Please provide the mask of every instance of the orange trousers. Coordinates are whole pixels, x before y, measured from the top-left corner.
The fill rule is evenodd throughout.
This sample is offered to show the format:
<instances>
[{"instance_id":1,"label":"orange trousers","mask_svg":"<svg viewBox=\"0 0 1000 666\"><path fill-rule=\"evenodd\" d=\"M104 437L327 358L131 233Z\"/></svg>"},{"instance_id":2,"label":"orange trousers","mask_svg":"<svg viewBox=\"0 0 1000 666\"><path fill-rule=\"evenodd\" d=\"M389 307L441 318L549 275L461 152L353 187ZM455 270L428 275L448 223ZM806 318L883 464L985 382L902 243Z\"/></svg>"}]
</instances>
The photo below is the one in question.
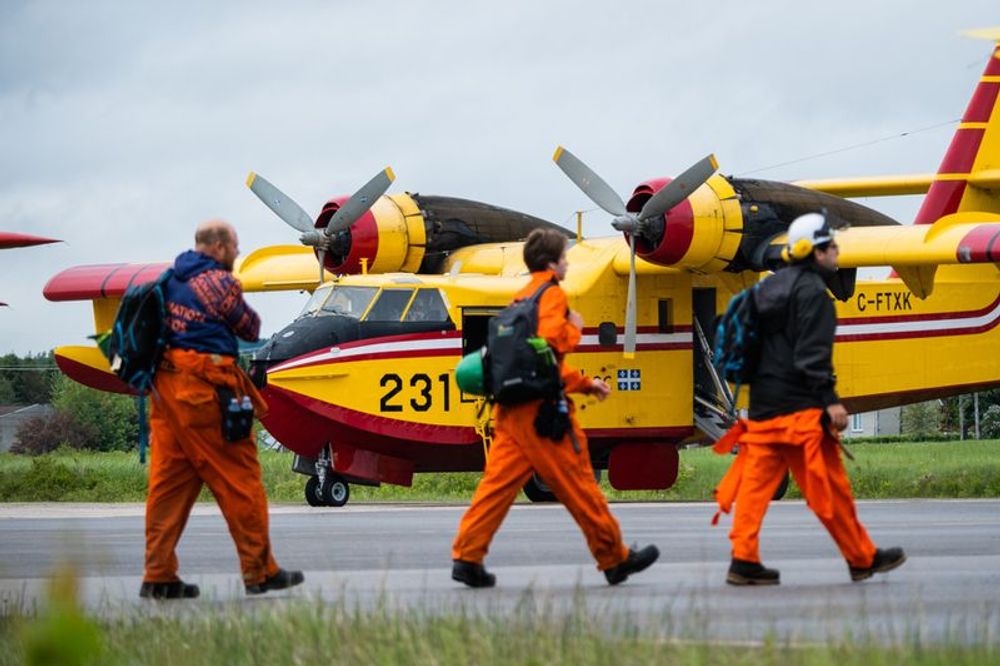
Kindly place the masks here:
<instances>
[{"instance_id":1,"label":"orange trousers","mask_svg":"<svg viewBox=\"0 0 1000 666\"><path fill-rule=\"evenodd\" d=\"M838 436L828 433L822 422L823 410L810 409L764 421L741 421L715 446L718 453L728 453L734 443L739 443L739 455L715 491L721 510L727 512L734 499L736 506L730 537L733 558L759 563L759 532L771 499L789 468L807 503L826 528L850 566L867 567L871 565L876 548L857 516L849 480L838 449Z\"/></svg>"},{"instance_id":2,"label":"orange trousers","mask_svg":"<svg viewBox=\"0 0 1000 666\"><path fill-rule=\"evenodd\" d=\"M277 573L278 568L270 549L267 501L253 437L235 442L226 441L221 435L221 413L214 387L224 383L241 395L250 395L258 409L264 406L263 400L231 358L191 351L170 349L156 375L151 400L151 441L149 483L146 505L146 541L144 582L166 582L178 580L178 561L175 550L191 509L205 483L209 486L222 512L236 547L245 584L256 584Z\"/></svg>"},{"instance_id":3,"label":"orange trousers","mask_svg":"<svg viewBox=\"0 0 1000 666\"><path fill-rule=\"evenodd\" d=\"M495 414L496 434L491 445L483 477L476 490L471 505L462 518L452 551L453 559L476 563L483 561L491 541L519 492L534 471L541 477L571 514L581 529L600 570L605 570L623 562L629 552L622 540L619 525L611 514L606 500L595 479L585 436L572 413L570 419L581 451L576 452L568 434L559 442L537 436L534 426L539 401L511 407L498 407Z\"/></svg>"}]
</instances>

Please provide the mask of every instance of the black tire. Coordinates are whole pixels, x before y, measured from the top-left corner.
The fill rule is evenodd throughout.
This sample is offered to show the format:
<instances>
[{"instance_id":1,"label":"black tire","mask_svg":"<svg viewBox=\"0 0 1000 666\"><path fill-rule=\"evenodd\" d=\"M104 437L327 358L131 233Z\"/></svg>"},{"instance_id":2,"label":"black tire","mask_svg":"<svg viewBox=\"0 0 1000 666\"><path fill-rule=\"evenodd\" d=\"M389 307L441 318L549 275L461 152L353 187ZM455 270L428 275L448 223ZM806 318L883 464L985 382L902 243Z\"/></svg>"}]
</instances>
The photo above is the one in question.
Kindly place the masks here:
<instances>
[{"instance_id":1,"label":"black tire","mask_svg":"<svg viewBox=\"0 0 1000 666\"><path fill-rule=\"evenodd\" d=\"M327 506L338 507L344 506L348 502L350 494L350 487L348 482L339 474L328 474L324 483L322 495Z\"/></svg>"},{"instance_id":2,"label":"black tire","mask_svg":"<svg viewBox=\"0 0 1000 666\"><path fill-rule=\"evenodd\" d=\"M327 506L327 504L320 491L320 486L318 476L311 476L306 483L304 493L307 504L314 507Z\"/></svg>"},{"instance_id":3,"label":"black tire","mask_svg":"<svg viewBox=\"0 0 1000 666\"><path fill-rule=\"evenodd\" d=\"M772 496L772 501L777 501L782 499L787 492L790 482L790 474L786 471L783 479Z\"/></svg>"},{"instance_id":4,"label":"black tire","mask_svg":"<svg viewBox=\"0 0 1000 666\"><path fill-rule=\"evenodd\" d=\"M531 502L536 503L550 503L558 501L554 494L539 476L533 473L522 489Z\"/></svg>"}]
</instances>

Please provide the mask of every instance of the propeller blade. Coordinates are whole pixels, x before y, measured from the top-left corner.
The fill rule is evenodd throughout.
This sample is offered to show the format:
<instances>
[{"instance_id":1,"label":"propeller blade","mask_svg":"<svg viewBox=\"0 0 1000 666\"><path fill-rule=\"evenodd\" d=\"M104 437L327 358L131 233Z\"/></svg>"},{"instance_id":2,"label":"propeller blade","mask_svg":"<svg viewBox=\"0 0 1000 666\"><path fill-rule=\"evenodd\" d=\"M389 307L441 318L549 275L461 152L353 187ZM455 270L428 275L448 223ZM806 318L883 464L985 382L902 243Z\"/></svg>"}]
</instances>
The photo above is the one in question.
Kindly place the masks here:
<instances>
[{"instance_id":1,"label":"propeller blade","mask_svg":"<svg viewBox=\"0 0 1000 666\"><path fill-rule=\"evenodd\" d=\"M634 358L636 347L636 296L635 283L636 277L635 260L636 256L635 245L635 233L629 235L630 247L630 269L627 296L625 328L624 339L624 357L628 359Z\"/></svg>"},{"instance_id":2,"label":"propeller blade","mask_svg":"<svg viewBox=\"0 0 1000 666\"><path fill-rule=\"evenodd\" d=\"M323 284L325 278L324 277L325 260L326 250L322 248L318 248L319 274L319 281L318 286Z\"/></svg>"},{"instance_id":3,"label":"propeller blade","mask_svg":"<svg viewBox=\"0 0 1000 666\"><path fill-rule=\"evenodd\" d=\"M640 220L661 216L688 197L691 193L705 182L719 167L714 155L710 154L689 168L652 196L644 205L638 216Z\"/></svg>"},{"instance_id":4,"label":"propeller blade","mask_svg":"<svg viewBox=\"0 0 1000 666\"><path fill-rule=\"evenodd\" d=\"M250 171L246 183L249 189L269 208L280 218L295 229L301 232L308 232L314 230L314 221L301 206L264 178Z\"/></svg>"},{"instance_id":5,"label":"propeller blade","mask_svg":"<svg viewBox=\"0 0 1000 666\"><path fill-rule=\"evenodd\" d=\"M386 167L350 197L337 211L332 217L324 232L328 236L349 228L373 205L375 201L385 193L395 178L393 171L390 167Z\"/></svg>"},{"instance_id":6,"label":"propeller blade","mask_svg":"<svg viewBox=\"0 0 1000 666\"><path fill-rule=\"evenodd\" d=\"M556 149L553 159L558 167L596 204L611 215L618 217L626 213L625 204L616 192L599 176L569 151L560 146Z\"/></svg>"}]
</instances>

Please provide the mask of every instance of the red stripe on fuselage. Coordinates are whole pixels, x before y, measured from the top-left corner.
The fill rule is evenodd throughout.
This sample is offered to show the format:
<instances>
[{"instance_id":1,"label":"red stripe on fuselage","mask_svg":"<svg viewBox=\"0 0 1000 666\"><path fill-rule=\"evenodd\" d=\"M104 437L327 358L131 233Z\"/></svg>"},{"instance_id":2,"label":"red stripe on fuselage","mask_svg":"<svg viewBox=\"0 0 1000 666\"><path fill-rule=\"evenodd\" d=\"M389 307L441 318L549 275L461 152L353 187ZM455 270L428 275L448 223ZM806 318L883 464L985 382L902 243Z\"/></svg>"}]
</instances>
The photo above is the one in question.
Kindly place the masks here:
<instances>
[{"instance_id":1,"label":"red stripe on fuselage","mask_svg":"<svg viewBox=\"0 0 1000 666\"><path fill-rule=\"evenodd\" d=\"M1000 294L990 304L974 310L905 315L895 315L879 317L838 318L837 326L908 322L931 321L937 321L949 319L962 319L980 317L990 312L1000 304Z\"/></svg>"}]
</instances>

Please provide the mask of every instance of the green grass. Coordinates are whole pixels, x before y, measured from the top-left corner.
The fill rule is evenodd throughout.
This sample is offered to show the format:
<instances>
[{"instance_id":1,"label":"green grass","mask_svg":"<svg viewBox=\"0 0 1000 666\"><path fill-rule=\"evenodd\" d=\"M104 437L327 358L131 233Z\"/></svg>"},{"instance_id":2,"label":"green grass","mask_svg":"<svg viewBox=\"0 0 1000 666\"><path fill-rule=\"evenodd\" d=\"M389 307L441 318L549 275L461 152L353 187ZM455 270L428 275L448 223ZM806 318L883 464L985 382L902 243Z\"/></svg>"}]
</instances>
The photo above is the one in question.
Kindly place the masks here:
<instances>
[{"instance_id":1,"label":"green grass","mask_svg":"<svg viewBox=\"0 0 1000 666\"><path fill-rule=\"evenodd\" d=\"M1000 497L1000 441L966 441L961 442L869 443L850 445L856 461L847 463L857 497L874 499L895 498L971 498ZM145 496L147 471L134 453L87 453L63 450L36 458L0 453L0 502L49 501L106 502L141 502ZM712 490L732 459L715 455L708 449L682 450L678 482L668 491L623 492L611 489L605 480L601 483L611 500L705 501L712 499ZM478 481L479 473L417 474L411 488L387 485L377 488L351 486L351 501L468 501ZM305 477L290 471L291 454L262 451L261 458L264 480L271 501L302 503ZM205 491L200 499L210 502L211 496ZM798 497L798 491L792 486L790 497Z\"/></svg>"},{"instance_id":2,"label":"green grass","mask_svg":"<svg viewBox=\"0 0 1000 666\"><path fill-rule=\"evenodd\" d=\"M447 612L403 611L380 606L367 610L337 602L300 600L287 603L181 609L174 607L144 609L101 620L83 616L70 604L37 614L14 614L0 619L0 664L136 664L196 666L202 664L266 664L270 666L301 664L594 664L674 664L770 666L781 665L877 666L894 664L953 665L997 663L1000 649L987 630L970 642L929 644L913 636L882 645L866 640L842 639L827 643L795 644L769 636L756 643L730 645L686 639L673 618L663 617L639 627L619 617L582 608L566 615L528 602L509 612L454 609Z\"/></svg>"}]
</instances>

